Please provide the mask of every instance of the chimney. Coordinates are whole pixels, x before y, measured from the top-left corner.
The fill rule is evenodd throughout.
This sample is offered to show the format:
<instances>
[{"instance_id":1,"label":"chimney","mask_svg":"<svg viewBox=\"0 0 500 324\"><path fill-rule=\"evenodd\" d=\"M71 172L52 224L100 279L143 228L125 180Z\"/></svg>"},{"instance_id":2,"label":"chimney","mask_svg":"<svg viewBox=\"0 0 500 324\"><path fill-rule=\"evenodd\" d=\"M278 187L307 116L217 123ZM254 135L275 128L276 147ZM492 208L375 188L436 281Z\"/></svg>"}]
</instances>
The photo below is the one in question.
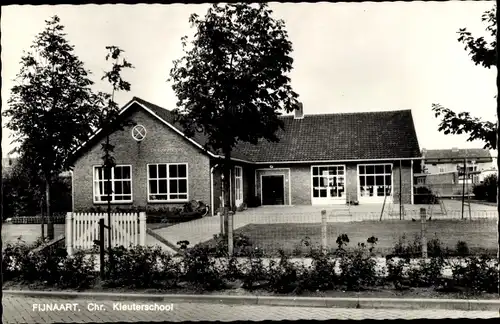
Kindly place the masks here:
<instances>
[{"instance_id":1,"label":"chimney","mask_svg":"<svg viewBox=\"0 0 500 324\"><path fill-rule=\"evenodd\" d=\"M303 108L303 104L300 102L299 102L295 110L295 114L294 119L302 119L304 117Z\"/></svg>"}]
</instances>

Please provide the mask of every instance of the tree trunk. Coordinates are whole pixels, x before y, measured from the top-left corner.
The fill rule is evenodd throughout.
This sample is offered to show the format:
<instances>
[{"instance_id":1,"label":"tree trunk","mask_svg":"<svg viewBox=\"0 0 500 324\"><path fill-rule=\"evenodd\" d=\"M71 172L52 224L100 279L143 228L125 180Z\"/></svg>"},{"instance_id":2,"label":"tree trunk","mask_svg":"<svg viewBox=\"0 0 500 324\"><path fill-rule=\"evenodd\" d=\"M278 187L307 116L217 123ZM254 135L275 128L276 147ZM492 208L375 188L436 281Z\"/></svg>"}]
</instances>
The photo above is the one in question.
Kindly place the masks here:
<instances>
[{"instance_id":1,"label":"tree trunk","mask_svg":"<svg viewBox=\"0 0 500 324\"><path fill-rule=\"evenodd\" d=\"M45 240L45 222L43 200L40 201L41 221L41 234L42 240Z\"/></svg>"},{"instance_id":2,"label":"tree trunk","mask_svg":"<svg viewBox=\"0 0 500 324\"><path fill-rule=\"evenodd\" d=\"M45 180L46 188L46 206L47 226L47 238L51 241L54 237L54 225L52 219L51 210L50 196L51 198L50 191L51 187L50 178L46 176L46 182Z\"/></svg>"}]
</instances>

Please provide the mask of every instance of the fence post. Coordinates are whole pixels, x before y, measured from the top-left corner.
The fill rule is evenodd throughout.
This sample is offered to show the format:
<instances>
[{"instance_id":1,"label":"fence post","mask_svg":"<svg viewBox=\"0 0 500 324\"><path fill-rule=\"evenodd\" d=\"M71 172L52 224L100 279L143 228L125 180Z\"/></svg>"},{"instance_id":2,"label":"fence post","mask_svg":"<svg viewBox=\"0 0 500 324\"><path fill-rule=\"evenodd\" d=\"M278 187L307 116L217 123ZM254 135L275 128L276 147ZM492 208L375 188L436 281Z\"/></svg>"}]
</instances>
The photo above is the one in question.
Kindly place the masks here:
<instances>
[{"instance_id":1,"label":"fence post","mask_svg":"<svg viewBox=\"0 0 500 324\"><path fill-rule=\"evenodd\" d=\"M227 214L228 227L228 252L229 256L232 256L233 254L233 219L234 213L231 211L230 210Z\"/></svg>"},{"instance_id":2,"label":"fence post","mask_svg":"<svg viewBox=\"0 0 500 324\"><path fill-rule=\"evenodd\" d=\"M327 223L326 210L322 210L321 213L321 238L322 252L325 253L326 253L327 249Z\"/></svg>"},{"instance_id":3,"label":"fence post","mask_svg":"<svg viewBox=\"0 0 500 324\"><path fill-rule=\"evenodd\" d=\"M66 231L65 236L67 253L71 256L73 252L73 241L72 224L73 226L72 217L72 212L67 212L65 225Z\"/></svg>"},{"instance_id":4,"label":"fence post","mask_svg":"<svg viewBox=\"0 0 500 324\"><path fill-rule=\"evenodd\" d=\"M104 279L105 277L105 237L104 239L105 233L105 219L100 217L99 222L99 240L100 260L100 270L101 278Z\"/></svg>"},{"instance_id":5,"label":"fence post","mask_svg":"<svg viewBox=\"0 0 500 324\"><path fill-rule=\"evenodd\" d=\"M140 212L139 215L139 234L140 236L139 245L144 246L146 245L146 213L144 212Z\"/></svg>"},{"instance_id":6,"label":"fence post","mask_svg":"<svg viewBox=\"0 0 500 324\"><path fill-rule=\"evenodd\" d=\"M428 253L427 252L427 247L426 228L426 209L424 208L420 208L421 228L421 236L422 252L422 256L423 258L427 258Z\"/></svg>"}]
</instances>

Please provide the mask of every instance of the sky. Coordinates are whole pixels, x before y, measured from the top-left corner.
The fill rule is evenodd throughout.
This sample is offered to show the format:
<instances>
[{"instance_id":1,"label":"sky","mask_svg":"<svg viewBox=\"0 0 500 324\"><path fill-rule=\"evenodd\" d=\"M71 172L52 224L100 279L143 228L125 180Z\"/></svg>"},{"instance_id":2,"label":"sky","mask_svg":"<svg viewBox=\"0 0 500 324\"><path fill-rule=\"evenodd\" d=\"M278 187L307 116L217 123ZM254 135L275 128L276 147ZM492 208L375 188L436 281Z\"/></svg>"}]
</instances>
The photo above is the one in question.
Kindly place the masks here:
<instances>
[{"instance_id":1,"label":"sky","mask_svg":"<svg viewBox=\"0 0 500 324\"><path fill-rule=\"evenodd\" d=\"M428 149L483 147L483 142L467 142L466 135L445 135L438 131L439 121L431 110L432 103L438 103L457 112L469 111L475 116L492 121L496 121L496 68L490 70L474 64L457 38L459 28L466 27L476 36L488 36L481 18L482 13L494 6L492 1L449 1L443 2L321 3L270 3L274 17L285 21L290 40L293 44L293 70L290 74L292 87L299 95L306 114L411 109L420 147ZM75 53L93 73L96 90L110 91L109 86L99 80L108 65L105 60L105 46L116 45L125 50L125 57L136 67L123 73L124 78L132 84L131 92L117 94L117 101L121 106L135 96L169 109L175 108L176 97L167 79L174 60L182 57L181 36L193 34L188 19L191 13L203 15L210 4L188 5L184 4L166 5L100 5L2 6L1 26L2 64L2 107L6 107L23 52L28 50L36 35L44 29L46 20L55 15L59 16L66 32L68 41L75 46ZM4 127L6 121L3 117L2 157L12 149L10 131Z\"/></svg>"}]
</instances>

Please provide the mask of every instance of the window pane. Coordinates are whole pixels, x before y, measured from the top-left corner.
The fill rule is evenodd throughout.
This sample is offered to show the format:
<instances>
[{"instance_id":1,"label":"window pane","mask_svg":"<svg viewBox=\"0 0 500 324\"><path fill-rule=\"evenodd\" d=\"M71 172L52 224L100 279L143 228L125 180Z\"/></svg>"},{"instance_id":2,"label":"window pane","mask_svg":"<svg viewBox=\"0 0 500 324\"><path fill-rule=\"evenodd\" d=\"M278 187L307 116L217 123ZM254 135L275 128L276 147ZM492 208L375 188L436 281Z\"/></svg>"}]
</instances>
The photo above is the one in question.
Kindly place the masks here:
<instances>
[{"instance_id":1,"label":"window pane","mask_svg":"<svg viewBox=\"0 0 500 324\"><path fill-rule=\"evenodd\" d=\"M111 172L109 168L103 168L103 174L104 172L103 179L110 179Z\"/></svg>"},{"instance_id":2,"label":"window pane","mask_svg":"<svg viewBox=\"0 0 500 324\"><path fill-rule=\"evenodd\" d=\"M175 194L176 195L170 195L170 199L179 199L179 195Z\"/></svg>"},{"instance_id":3,"label":"window pane","mask_svg":"<svg viewBox=\"0 0 500 324\"><path fill-rule=\"evenodd\" d=\"M115 179L123 179L122 175L122 171L123 167L117 166L113 168L114 178Z\"/></svg>"},{"instance_id":4,"label":"window pane","mask_svg":"<svg viewBox=\"0 0 500 324\"><path fill-rule=\"evenodd\" d=\"M169 168L169 176L170 178L174 178L178 177L177 166L178 165L170 165Z\"/></svg>"},{"instance_id":5,"label":"window pane","mask_svg":"<svg viewBox=\"0 0 500 324\"><path fill-rule=\"evenodd\" d=\"M179 199L188 199L188 198L187 194L181 194L180 196L179 194Z\"/></svg>"},{"instance_id":6,"label":"window pane","mask_svg":"<svg viewBox=\"0 0 500 324\"><path fill-rule=\"evenodd\" d=\"M99 168L95 168L95 172L94 179L97 180L102 180L103 178L102 168L98 167Z\"/></svg>"},{"instance_id":7,"label":"window pane","mask_svg":"<svg viewBox=\"0 0 500 324\"><path fill-rule=\"evenodd\" d=\"M177 176L185 178L187 177L187 165L179 165L178 167L178 171L179 175ZM241 177L241 173L242 169L238 169L240 170L240 175Z\"/></svg>"},{"instance_id":8,"label":"window pane","mask_svg":"<svg viewBox=\"0 0 500 324\"><path fill-rule=\"evenodd\" d=\"M132 200L132 196L130 195L124 195L123 198L123 200Z\"/></svg>"},{"instance_id":9,"label":"window pane","mask_svg":"<svg viewBox=\"0 0 500 324\"><path fill-rule=\"evenodd\" d=\"M365 184L365 176L360 176L360 186L364 186Z\"/></svg>"},{"instance_id":10,"label":"window pane","mask_svg":"<svg viewBox=\"0 0 500 324\"><path fill-rule=\"evenodd\" d=\"M359 173L361 174L365 174L366 173L365 170L365 166L359 166Z\"/></svg>"},{"instance_id":11,"label":"window pane","mask_svg":"<svg viewBox=\"0 0 500 324\"><path fill-rule=\"evenodd\" d=\"M339 168L338 171L338 175L344 175L344 168L342 167L343 168Z\"/></svg>"},{"instance_id":12,"label":"window pane","mask_svg":"<svg viewBox=\"0 0 500 324\"><path fill-rule=\"evenodd\" d=\"M106 195L109 193L112 193L112 182L105 181L104 184L104 190L103 194L107 194Z\"/></svg>"},{"instance_id":13,"label":"window pane","mask_svg":"<svg viewBox=\"0 0 500 324\"><path fill-rule=\"evenodd\" d=\"M123 200L123 196L119 195L121 196L115 196L114 199L115 201L119 201Z\"/></svg>"},{"instance_id":14,"label":"window pane","mask_svg":"<svg viewBox=\"0 0 500 324\"><path fill-rule=\"evenodd\" d=\"M374 183L375 181L374 176L366 176L366 185L371 186L372 186L376 183Z\"/></svg>"},{"instance_id":15,"label":"window pane","mask_svg":"<svg viewBox=\"0 0 500 324\"><path fill-rule=\"evenodd\" d=\"M382 165L376 165L375 168L375 173L378 174L383 174L384 172L384 166Z\"/></svg>"},{"instance_id":16,"label":"window pane","mask_svg":"<svg viewBox=\"0 0 500 324\"><path fill-rule=\"evenodd\" d=\"M122 169L122 179L131 179L131 167L129 166L124 166Z\"/></svg>"},{"instance_id":17,"label":"window pane","mask_svg":"<svg viewBox=\"0 0 500 324\"><path fill-rule=\"evenodd\" d=\"M122 184L124 184L120 181L116 181L118 182L115 182L115 194L121 195L123 193L122 188L123 187Z\"/></svg>"},{"instance_id":18,"label":"window pane","mask_svg":"<svg viewBox=\"0 0 500 324\"><path fill-rule=\"evenodd\" d=\"M339 197L343 197L344 195L344 187L342 186L338 188L338 195Z\"/></svg>"},{"instance_id":19,"label":"window pane","mask_svg":"<svg viewBox=\"0 0 500 324\"><path fill-rule=\"evenodd\" d=\"M132 193L131 186L131 181L124 181L122 182L123 186L123 194L130 194Z\"/></svg>"},{"instance_id":20,"label":"window pane","mask_svg":"<svg viewBox=\"0 0 500 324\"><path fill-rule=\"evenodd\" d=\"M170 193L178 193L178 191L177 180L170 180Z\"/></svg>"},{"instance_id":21,"label":"window pane","mask_svg":"<svg viewBox=\"0 0 500 324\"><path fill-rule=\"evenodd\" d=\"M149 181L150 189L150 194L157 194L158 192L157 180L151 180Z\"/></svg>"},{"instance_id":22,"label":"window pane","mask_svg":"<svg viewBox=\"0 0 500 324\"><path fill-rule=\"evenodd\" d=\"M370 166L366 166L366 174L374 174L374 166L372 165Z\"/></svg>"},{"instance_id":23,"label":"window pane","mask_svg":"<svg viewBox=\"0 0 500 324\"><path fill-rule=\"evenodd\" d=\"M384 184L384 176L376 176L375 179L375 184L379 186L385 185Z\"/></svg>"},{"instance_id":24,"label":"window pane","mask_svg":"<svg viewBox=\"0 0 500 324\"><path fill-rule=\"evenodd\" d=\"M313 197L318 198L319 196L319 190L317 189L313 189Z\"/></svg>"},{"instance_id":25,"label":"window pane","mask_svg":"<svg viewBox=\"0 0 500 324\"><path fill-rule=\"evenodd\" d=\"M159 188L158 189L158 193L168 193L167 188L167 180L159 180L158 183Z\"/></svg>"},{"instance_id":26,"label":"window pane","mask_svg":"<svg viewBox=\"0 0 500 324\"><path fill-rule=\"evenodd\" d=\"M179 180L178 183L179 186L178 191L180 193L187 193L187 180ZM187 199L187 196L186 197Z\"/></svg>"},{"instance_id":27,"label":"window pane","mask_svg":"<svg viewBox=\"0 0 500 324\"><path fill-rule=\"evenodd\" d=\"M317 177L313 177L313 186L315 187L319 186L319 178Z\"/></svg>"},{"instance_id":28,"label":"window pane","mask_svg":"<svg viewBox=\"0 0 500 324\"><path fill-rule=\"evenodd\" d=\"M313 167L313 175L319 175L319 172L318 167Z\"/></svg>"},{"instance_id":29,"label":"window pane","mask_svg":"<svg viewBox=\"0 0 500 324\"><path fill-rule=\"evenodd\" d=\"M161 178L165 179L167 176L167 169L165 164L161 164L163 165L158 165L158 177Z\"/></svg>"},{"instance_id":30,"label":"window pane","mask_svg":"<svg viewBox=\"0 0 500 324\"><path fill-rule=\"evenodd\" d=\"M157 165L149 165L149 177L152 178L157 178Z\"/></svg>"},{"instance_id":31,"label":"window pane","mask_svg":"<svg viewBox=\"0 0 500 324\"><path fill-rule=\"evenodd\" d=\"M385 185L389 185L389 187L392 183L391 182L391 175L387 175L386 177L385 175Z\"/></svg>"},{"instance_id":32,"label":"window pane","mask_svg":"<svg viewBox=\"0 0 500 324\"><path fill-rule=\"evenodd\" d=\"M392 165L385 165L385 173L390 173L388 174L392 173L391 166Z\"/></svg>"},{"instance_id":33,"label":"window pane","mask_svg":"<svg viewBox=\"0 0 500 324\"><path fill-rule=\"evenodd\" d=\"M322 198L326 198L327 196L327 190L325 189L321 189L320 192L320 197Z\"/></svg>"}]
</instances>

